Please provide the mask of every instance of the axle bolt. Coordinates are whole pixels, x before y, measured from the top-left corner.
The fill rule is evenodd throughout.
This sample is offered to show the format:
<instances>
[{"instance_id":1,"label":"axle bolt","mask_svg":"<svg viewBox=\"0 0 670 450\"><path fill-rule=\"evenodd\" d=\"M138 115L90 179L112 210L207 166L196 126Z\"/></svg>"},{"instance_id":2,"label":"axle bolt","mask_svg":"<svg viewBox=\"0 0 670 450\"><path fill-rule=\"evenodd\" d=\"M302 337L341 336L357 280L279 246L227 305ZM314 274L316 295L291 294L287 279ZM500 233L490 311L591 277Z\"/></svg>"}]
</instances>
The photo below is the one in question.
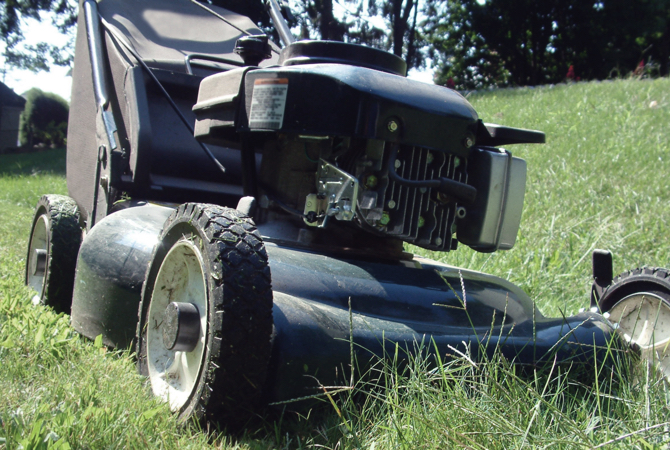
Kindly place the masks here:
<instances>
[{"instance_id":1,"label":"axle bolt","mask_svg":"<svg viewBox=\"0 0 670 450\"><path fill-rule=\"evenodd\" d=\"M396 132L398 128L398 125L396 121L392 120L390 120L387 125L389 131L392 132Z\"/></svg>"}]
</instances>

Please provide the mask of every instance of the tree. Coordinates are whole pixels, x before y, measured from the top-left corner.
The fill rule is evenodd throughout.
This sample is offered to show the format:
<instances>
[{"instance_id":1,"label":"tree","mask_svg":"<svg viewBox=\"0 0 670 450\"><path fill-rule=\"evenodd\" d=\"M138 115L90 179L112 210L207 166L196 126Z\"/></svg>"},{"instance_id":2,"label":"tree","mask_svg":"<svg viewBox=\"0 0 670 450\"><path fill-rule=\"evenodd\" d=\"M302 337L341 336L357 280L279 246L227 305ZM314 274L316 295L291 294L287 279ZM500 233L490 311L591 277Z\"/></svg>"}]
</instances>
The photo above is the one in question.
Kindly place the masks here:
<instances>
[{"instance_id":1,"label":"tree","mask_svg":"<svg viewBox=\"0 0 670 450\"><path fill-rule=\"evenodd\" d=\"M348 23L339 20L335 17L333 9L333 0L294 0L292 5L295 11L295 15L300 29L300 39L314 39L338 41L344 41L348 28Z\"/></svg>"},{"instance_id":2,"label":"tree","mask_svg":"<svg viewBox=\"0 0 670 450\"><path fill-rule=\"evenodd\" d=\"M64 145L67 134L67 127L69 108L67 101L54 93L46 93L37 88L33 88L22 95L27 99L24 111L21 115L19 129L19 139L22 146L32 146L42 144L59 147Z\"/></svg>"},{"instance_id":3,"label":"tree","mask_svg":"<svg viewBox=\"0 0 670 450\"><path fill-rule=\"evenodd\" d=\"M28 17L39 21L43 20L43 13L52 13L52 20L61 32L67 32L76 22L77 4L71 0L6 0L0 7L0 38L5 45L2 55L7 66L35 71L43 70L48 71L51 64L66 66L72 62L72 48L64 49L45 42L34 45L23 45L24 38L22 26Z\"/></svg>"},{"instance_id":4,"label":"tree","mask_svg":"<svg viewBox=\"0 0 670 450\"><path fill-rule=\"evenodd\" d=\"M365 45L389 51L405 59L409 68L422 66L423 62L423 54L419 51L424 42L418 28L418 0L345 0L340 3L342 16L338 19L333 12L333 0L295 0L301 27L301 39L335 40ZM386 23L384 28L374 23Z\"/></svg>"},{"instance_id":5,"label":"tree","mask_svg":"<svg viewBox=\"0 0 670 450\"><path fill-rule=\"evenodd\" d=\"M419 50L422 42L421 36L417 27L417 23L419 8L419 0L368 0L369 9L373 16L378 14L383 17L391 31L388 37L385 49L390 50L396 55L404 58L409 68L422 66L423 60L423 56Z\"/></svg>"},{"instance_id":6,"label":"tree","mask_svg":"<svg viewBox=\"0 0 670 450\"><path fill-rule=\"evenodd\" d=\"M474 88L492 85L533 85L559 82L564 80L569 67L573 66L577 76L586 79L607 78L613 70L626 73L634 69L639 61L647 57L661 61L661 73L667 73L668 49L668 8L670 0L571 0L485 0L483 4L475 0L428 0L425 12L428 18L424 23L427 39L433 47L432 53L437 69L437 77L443 84L448 77L457 80L457 87Z\"/></svg>"},{"instance_id":7,"label":"tree","mask_svg":"<svg viewBox=\"0 0 670 450\"><path fill-rule=\"evenodd\" d=\"M450 79L458 89L479 89L484 87L507 85L509 78L509 72L505 69L500 55L497 51L490 48L482 36L475 29L472 9L468 2L459 0L449 0L445 1L430 1L425 4L424 14L426 18L422 25L427 34L426 38L429 44L428 54L435 69L435 83L442 85L448 85Z\"/></svg>"}]
</instances>

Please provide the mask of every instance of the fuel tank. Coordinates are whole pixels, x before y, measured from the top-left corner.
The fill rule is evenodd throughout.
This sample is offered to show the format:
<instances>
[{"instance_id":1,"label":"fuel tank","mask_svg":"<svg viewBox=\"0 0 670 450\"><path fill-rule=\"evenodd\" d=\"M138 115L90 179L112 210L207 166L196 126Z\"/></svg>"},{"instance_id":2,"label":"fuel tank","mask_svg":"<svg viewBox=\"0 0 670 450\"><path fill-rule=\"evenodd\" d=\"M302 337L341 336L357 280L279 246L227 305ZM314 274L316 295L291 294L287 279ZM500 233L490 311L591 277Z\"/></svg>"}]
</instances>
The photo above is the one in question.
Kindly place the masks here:
<instances>
[{"instance_id":1,"label":"fuel tank","mask_svg":"<svg viewBox=\"0 0 670 450\"><path fill-rule=\"evenodd\" d=\"M411 352L439 353L443 360L457 354L467 354L474 359L499 351L512 362L533 367L547 363L593 363L593 357L600 358L614 333L608 321L598 314L586 313L554 319L544 317L531 300L520 288L502 279L482 273L453 267L418 257L408 260L379 260L358 256L317 252L283 244L267 236L266 244L272 276L274 333L266 392L269 401L281 401L318 393L320 386L333 386L347 382L353 348L358 371L364 371L380 356L399 354L401 359ZM105 345L121 348L130 346L135 333L141 289L147 266L161 229L172 209L154 205L143 205L116 212L97 224L86 237L79 253L72 310L72 324L81 334L92 339L101 334Z\"/></svg>"}]
</instances>

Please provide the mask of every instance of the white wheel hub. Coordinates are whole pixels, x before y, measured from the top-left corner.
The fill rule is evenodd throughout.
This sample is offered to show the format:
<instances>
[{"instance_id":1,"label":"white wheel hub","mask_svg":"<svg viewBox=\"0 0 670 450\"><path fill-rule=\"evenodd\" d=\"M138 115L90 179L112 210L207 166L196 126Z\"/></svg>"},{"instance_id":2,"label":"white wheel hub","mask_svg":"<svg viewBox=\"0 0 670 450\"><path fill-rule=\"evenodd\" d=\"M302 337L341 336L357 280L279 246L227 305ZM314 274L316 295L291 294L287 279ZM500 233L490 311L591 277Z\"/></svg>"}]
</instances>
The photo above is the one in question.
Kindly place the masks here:
<instances>
[{"instance_id":1,"label":"white wheel hub","mask_svg":"<svg viewBox=\"0 0 670 450\"><path fill-rule=\"evenodd\" d=\"M204 272L204 264L200 250L189 240L181 240L172 247L163 261L156 278L147 316L147 329L146 340L148 369L153 393L170 404L172 410L177 411L186 404L197 385L205 354L208 325L208 312L207 289ZM190 351L168 350L164 342L163 327L167 306L172 302L189 303L195 306L200 316L200 330L195 347Z\"/></svg>"},{"instance_id":2,"label":"white wheel hub","mask_svg":"<svg viewBox=\"0 0 670 450\"><path fill-rule=\"evenodd\" d=\"M30 243L27 262L28 268L28 285L37 292L38 301L43 295L45 280L47 259L48 257L48 231L49 227L46 215L42 214L38 218L35 223Z\"/></svg>"},{"instance_id":3,"label":"white wheel hub","mask_svg":"<svg viewBox=\"0 0 670 450\"><path fill-rule=\"evenodd\" d=\"M618 325L617 330L627 342L640 350L641 357L657 367L666 378L670 378L670 307L657 295L650 293L635 293L626 297L616 304L609 312L609 320Z\"/></svg>"}]
</instances>

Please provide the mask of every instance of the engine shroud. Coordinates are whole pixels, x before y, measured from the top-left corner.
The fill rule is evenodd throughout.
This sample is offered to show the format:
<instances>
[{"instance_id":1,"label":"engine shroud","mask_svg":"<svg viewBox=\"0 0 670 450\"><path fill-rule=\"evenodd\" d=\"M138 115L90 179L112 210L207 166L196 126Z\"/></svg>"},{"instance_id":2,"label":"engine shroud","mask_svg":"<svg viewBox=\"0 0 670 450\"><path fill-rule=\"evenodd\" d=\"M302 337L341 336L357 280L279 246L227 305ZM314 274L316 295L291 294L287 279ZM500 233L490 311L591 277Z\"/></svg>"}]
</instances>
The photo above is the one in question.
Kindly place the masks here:
<instances>
[{"instance_id":1,"label":"engine shroud","mask_svg":"<svg viewBox=\"0 0 670 450\"><path fill-rule=\"evenodd\" d=\"M473 194L469 200L443 188L445 182L477 192L477 186L489 187L490 183L468 178L470 156L483 127L475 111L465 98L453 90L408 79L395 73L349 64L326 62L311 57L296 63L296 55L289 55L287 66L237 69L206 78L201 83L198 102L193 108L196 115L195 135L200 141L221 145L238 145L243 135L263 154L258 179L260 192L287 210L303 213L306 226L325 228L334 222L345 223L378 235L395 238L432 250L447 251L456 248L456 222L471 227L474 221L462 221L475 206ZM510 175L509 168L499 166L503 195L496 198L500 205L490 205L488 190L476 200L476 207L485 210L473 215L486 224L475 223L475 228L489 231L486 241L477 241L484 233L469 233L467 244L481 251L498 249L499 233L495 228L504 214ZM518 220L506 220L518 226ZM479 173L486 178L486 170Z\"/></svg>"},{"instance_id":2,"label":"engine shroud","mask_svg":"<svg viewBox=\"0 0 670 450\"><path fill-rule=\"evenodd\" d=\"M463 211L456 201L430 188L405 186L391 179L388 174L389 169L377 173L364 171L358 175L364 186L363 192L359 197L358 211L366 226L371 227L377 232L392 236L425 248L442 251L453 249L456 243L452 238L457 211ZM465 183L467 179L465 168L465 160L455 154L431 150L423 147L403 145L399 147L395 161L386 161L390 156L392 143L384 142L384 157L382 168L392 165L398 175L405 179L416 181L422 181L446 178Z\"/></svg>"}]
</instances>

